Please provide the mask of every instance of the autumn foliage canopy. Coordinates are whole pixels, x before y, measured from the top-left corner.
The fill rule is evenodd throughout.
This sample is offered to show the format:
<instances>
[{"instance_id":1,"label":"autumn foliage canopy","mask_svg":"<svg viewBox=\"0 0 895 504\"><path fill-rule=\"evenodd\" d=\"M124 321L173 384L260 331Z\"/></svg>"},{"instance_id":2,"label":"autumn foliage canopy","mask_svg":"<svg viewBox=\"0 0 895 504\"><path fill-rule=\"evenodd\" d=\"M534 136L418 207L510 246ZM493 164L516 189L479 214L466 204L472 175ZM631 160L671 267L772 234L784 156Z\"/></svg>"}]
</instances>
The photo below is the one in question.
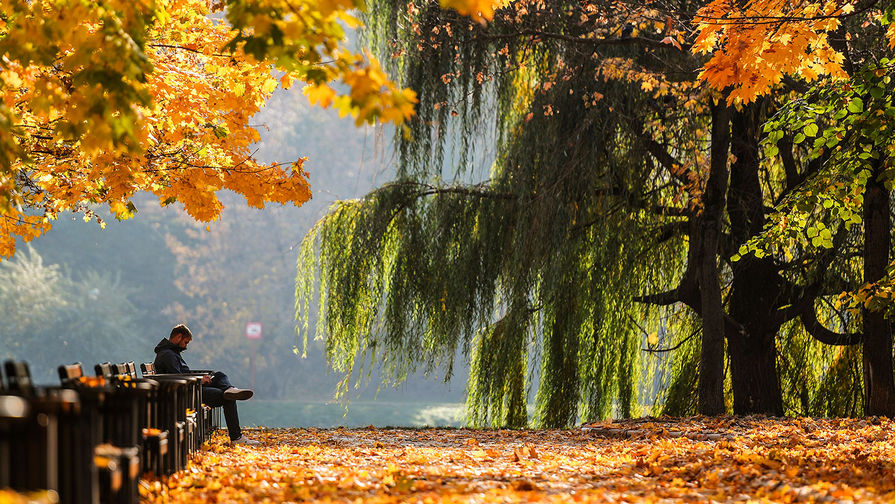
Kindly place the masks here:
<instances>
[{"instance_id":1,"label":"autumn foliage canopy","mask_svg":"<svg viewBox=\"0 0 895 504\"><path fill-rule=\"evenodd\" d=\"M0 257L14 254L16 237L27 241L46 231L60 212L79 211L89 220L100 206L107 206L118 220L129 218L137 211L131 200L137 191L151 191L164 206L177 201L197 220L208 221L218 218L223 207L215 193L223 188L244 195L249 205L260 208L269 202L301 204L311 196L302 159L263 166L253 158L251 147L260 137L249 121L279 85L287 89L295 80L306 83L309 99L325 107L332 105L363 123L378 120L400 123L413 114L414 93L396 87L384 74L373 57L345 49L345 26L357 26L357 21L346 11L360 6L351 0L328 2L161 0L91 2L78 0L12 1L0 3L0 216ZM337 93L330 85L341 81L346 91Z\"/></svg>"}]
</instances>

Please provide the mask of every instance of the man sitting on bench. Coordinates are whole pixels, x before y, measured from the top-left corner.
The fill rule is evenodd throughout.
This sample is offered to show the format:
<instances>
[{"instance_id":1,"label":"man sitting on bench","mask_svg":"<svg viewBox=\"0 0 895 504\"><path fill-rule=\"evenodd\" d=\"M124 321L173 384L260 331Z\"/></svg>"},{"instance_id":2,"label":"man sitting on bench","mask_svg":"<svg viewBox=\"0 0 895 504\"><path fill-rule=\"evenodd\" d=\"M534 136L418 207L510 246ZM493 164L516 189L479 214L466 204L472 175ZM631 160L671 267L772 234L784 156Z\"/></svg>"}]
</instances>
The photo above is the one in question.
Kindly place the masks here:
<instances>
[{"instance_id":1,"label":"man sitting on bench","mask_svg":"<svg viewBox=\"0 0 895 504\"><path fill-rule=\"evenodd\" d=\"M222 406L232 445L233 444L257 445L258 441L250 439L242 435L235 400L247 400L253 396L253 390L236 388L230 382L226 374L217 371L210 375L206 374L202 377L203 391L203 402L212 407ZM156 373L169 374L180 374L192 372L180 354L186 349L193 337L190 331L184 324L179 324L172 329L169 338L163 338L154 349L156 354L154 365Z\"/></svg>"}]
</instances>

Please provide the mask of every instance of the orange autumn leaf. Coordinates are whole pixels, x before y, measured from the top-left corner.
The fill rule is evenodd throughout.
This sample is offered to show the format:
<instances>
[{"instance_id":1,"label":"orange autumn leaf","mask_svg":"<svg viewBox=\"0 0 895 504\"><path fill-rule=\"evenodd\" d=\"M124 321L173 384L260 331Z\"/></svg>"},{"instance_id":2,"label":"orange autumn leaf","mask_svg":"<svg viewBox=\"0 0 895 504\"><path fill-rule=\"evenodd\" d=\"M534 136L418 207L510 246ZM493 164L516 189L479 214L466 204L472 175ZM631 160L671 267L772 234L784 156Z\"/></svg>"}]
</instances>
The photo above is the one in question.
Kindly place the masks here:
<instances>
[{"instance_id":1,"label":"orange autumn leaf","mask_svg":"<svg viewBox=\"0 0 895 504\"><path fill-rule=\"evenodd\" d=\"M460 14L468 16L475 21L482 23L489 21L493 18L495 9L505 2L501 0L440 0L440 4L443 8L456 10Z\"/></svg>"},{"instance_id":2,"label":"orange autumn leaf","mask_svg":"<svg viewBox=\"0 0 895 504\"><path fill-rule=\"evenodd\" d=\"M852 5L838 0L824 0L792 3L773 0L757 0L743 4L724 0L715 0L700 9L696 17L697 35L692 51L711 54L699 77L718 90L729 90L728 101L747 103L767 93L787 75L798 76L812 82L822 75L829 75L835 78L846 78L842 65L845 57L830 46L828 35L840 26L839 16L847 15L855 9Z\"/></svg>"}]
</instances>

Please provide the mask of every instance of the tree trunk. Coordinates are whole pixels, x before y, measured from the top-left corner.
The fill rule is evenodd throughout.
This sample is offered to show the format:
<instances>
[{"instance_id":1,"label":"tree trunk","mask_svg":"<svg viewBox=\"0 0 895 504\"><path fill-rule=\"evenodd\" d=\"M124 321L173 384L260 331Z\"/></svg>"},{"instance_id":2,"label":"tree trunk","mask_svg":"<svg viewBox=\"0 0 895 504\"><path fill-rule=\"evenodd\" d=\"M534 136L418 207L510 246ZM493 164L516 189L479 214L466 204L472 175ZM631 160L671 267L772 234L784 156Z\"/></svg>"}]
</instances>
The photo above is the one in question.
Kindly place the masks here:
<instances>
[{"instance_id":1,"label":"tree trunk","mask_svg":"<svg viewBox=\"0 0 895 504\"><path fill-rule=\"evenodd\" d=\"M864 410L866 415L894 416L895 410L895 382L893 376L892 334L883 311L864 310L863 317L864 342L863 346ZM883 277L889 261L890 237L889 193L879 179L880 170L878 164L872 176L868 179L864 200L864 282L875 282Z\"/></svg>"},{"instance_id":2,"label":"tree trunk","mask_svg":"<svg viewBox=\"0 0 895 504\"><path fill-rule=\"evenodd\" d=\"M751 414L758 413L779 416L783 415L782 399L776 365L776 349L775 344L776 332L761 334L745 331L735 337L728 337L728 346L735 414Z\"/></svg>"},{"instance_id":3,"label":"tree trunk","mask_svg":"<svg viewBox=\"0 0 895 504\"><path fill-rule=\"evenodd\" d=\"M720 103L712 107L711 169L704 194L704 206L701 218L702 232L700 255L699 281L703 328L698 387L698 412L704 415L716 415L725 413L723 396L724 313L722 304L720 278L717 257L720 240L722 218L728 182L727 162L729 145L729 122L726 104Z\"/></svg>"},{"instance_id":4,"label":"tree trunk","mask_svg":"<svg viewBox=\"0 0 895 504\"><path fill-rule=\"evenodd\" d=\"M732 264L733 278L730 297L730 317L737 322L728 327L727 336L735 414L759 413L779 416L783 414L782 399L776 366L776 353L775 338L780 326L776 316L778 307L785 303L777 297L782 293L782 280L772 260L749 255ZM759 144L762 105L760 101L743 107L741 111L733 113L731 132L731 151L736 159L731 168L728 208L731 243L734 250L761 231L765 222L763 198L759 177Z\"/></svg>"}]
</instances>

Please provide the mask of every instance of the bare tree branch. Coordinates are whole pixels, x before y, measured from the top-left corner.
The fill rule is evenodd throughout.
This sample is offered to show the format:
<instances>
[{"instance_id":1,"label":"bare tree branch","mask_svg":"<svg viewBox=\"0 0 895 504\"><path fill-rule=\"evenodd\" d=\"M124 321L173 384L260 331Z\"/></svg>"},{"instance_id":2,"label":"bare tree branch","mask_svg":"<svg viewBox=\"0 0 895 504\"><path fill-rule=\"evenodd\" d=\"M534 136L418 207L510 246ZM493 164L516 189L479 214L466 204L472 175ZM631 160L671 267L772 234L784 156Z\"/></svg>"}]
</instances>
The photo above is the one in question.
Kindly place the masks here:
<instances>
[{"instance_id":1,"label":"bare tree branch","mask_svg":"<svg viewBox=\"0 0 895 504\"><path fill-rule=\"evenodd\" d=\"M805 328L812 337L825 344L839 346L847 346L859 344L863 341L863 333L848 333L844 334L835 332L825 327L818 321L814 306L809 306L801 312L800 318Z\"/></svg>"}]
</instances>

